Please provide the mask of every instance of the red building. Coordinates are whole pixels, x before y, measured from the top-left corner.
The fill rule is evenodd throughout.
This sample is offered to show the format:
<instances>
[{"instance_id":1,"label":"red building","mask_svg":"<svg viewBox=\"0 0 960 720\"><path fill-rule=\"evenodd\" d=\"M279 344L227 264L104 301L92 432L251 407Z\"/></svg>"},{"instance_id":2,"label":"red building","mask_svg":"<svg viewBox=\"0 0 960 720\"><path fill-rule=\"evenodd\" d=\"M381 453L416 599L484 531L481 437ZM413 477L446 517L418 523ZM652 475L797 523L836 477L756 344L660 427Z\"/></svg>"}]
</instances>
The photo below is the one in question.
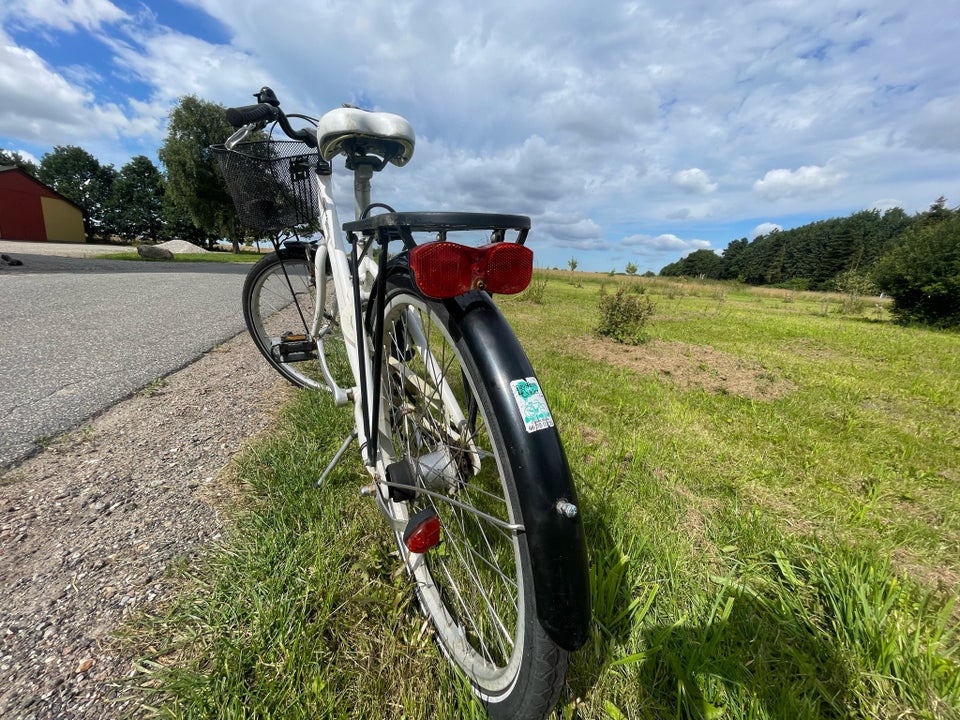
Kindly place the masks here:
<instances>
[{"instance_id":1,"label":"red building","mask_svg":"<svg viewBox=\"0 0 960 720\"><path fill-rule=\"evenodd\" d=\"M84 226L83 211L77 205L17 167L0 167L0 239L37 241L86 242Z\"/></svg>"}]
</instances>

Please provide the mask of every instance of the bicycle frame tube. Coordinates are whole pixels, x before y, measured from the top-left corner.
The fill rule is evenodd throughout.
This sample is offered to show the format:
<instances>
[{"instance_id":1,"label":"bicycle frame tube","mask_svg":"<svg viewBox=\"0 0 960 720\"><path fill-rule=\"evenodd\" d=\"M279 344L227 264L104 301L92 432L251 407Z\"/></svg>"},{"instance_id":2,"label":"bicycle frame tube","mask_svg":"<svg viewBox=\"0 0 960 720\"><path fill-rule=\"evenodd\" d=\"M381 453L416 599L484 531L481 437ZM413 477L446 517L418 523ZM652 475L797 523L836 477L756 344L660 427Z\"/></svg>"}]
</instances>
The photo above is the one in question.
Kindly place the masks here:
<instances>
[{"instance_id":1,"label":"bicycle frame tube","mask_svg":"<svg viewBox=\"0 0 960 720\"><path fill-rule=\"evenodd\" d=\"M332 196L332 175L319 175L318 180L318 195L321 227L324 235L324 261L329 260L340 316L340 325L354 378L354 387L346 390L338 387L328 372L325 378L336 400L338 393L354 402L355 421L359 434L358 442L361 448L367 447L368 439L365 430L369 422L363 417L360 387L373 388L371 353L365 333L358 333L357 303L346 300L355 297L355 291L347 246ZM358 280L362 277L361 299L367 299L377 272L376 264L365 257L357 268ZM318 253L316 264L316 275L318 282L318 297L326 298L326 275Z\"/></svg>"},{"instance_id":2,"label":"bicycle frame tube","mask_svg":"<svg viewBox=\"0 0 960 720\"><path fill-rule=\"evenodd\" d=\"M313 258L313 267L315 283L317 290L317 299L310 329L310 335L318 349L318 359L324 380L333 397L335 405L340 406L345 405L349 400L349 393L339 386L333 378L328 366L325 353L323 348L325 329L329 329L333 320L337 315L339 302L335 294L333 299L334 305L329 324L324 326L327 291L326 285L327 277L326 271L328 252L326 245L319 245Z\"/></svg>"}]
</instances>

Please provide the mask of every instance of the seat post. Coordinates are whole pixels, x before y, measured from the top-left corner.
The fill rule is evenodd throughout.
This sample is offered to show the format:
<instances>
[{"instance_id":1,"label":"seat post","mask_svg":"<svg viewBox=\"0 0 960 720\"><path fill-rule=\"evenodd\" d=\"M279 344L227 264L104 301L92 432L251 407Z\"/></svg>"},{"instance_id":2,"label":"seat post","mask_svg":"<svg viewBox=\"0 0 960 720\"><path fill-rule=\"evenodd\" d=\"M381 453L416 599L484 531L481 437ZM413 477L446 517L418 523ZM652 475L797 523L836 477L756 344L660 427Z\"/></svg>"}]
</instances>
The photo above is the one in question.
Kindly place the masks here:
<instances>
[{"instance_id":1,"label":"seat post","mask_svg":"<svg viewBox=\"0 0 960 720\"><path fill-rule=\"evenodd\" d=\"M371 201L371 180L375 169L372 163L368 162L356 162L354 168L354 188L356 208L355 209L355 217L358 221L364 209L370 205Z\"/></svg>"}]
</instances>

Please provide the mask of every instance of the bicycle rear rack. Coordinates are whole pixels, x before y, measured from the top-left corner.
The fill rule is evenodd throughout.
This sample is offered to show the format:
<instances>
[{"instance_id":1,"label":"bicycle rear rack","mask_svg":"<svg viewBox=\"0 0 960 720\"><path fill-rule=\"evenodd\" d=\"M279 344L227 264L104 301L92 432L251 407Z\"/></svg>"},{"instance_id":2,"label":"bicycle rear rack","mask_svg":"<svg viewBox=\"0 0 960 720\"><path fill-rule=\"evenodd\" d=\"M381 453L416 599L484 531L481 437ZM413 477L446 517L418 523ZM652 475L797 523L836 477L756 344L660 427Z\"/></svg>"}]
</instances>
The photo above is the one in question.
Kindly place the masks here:
<instances>
[{"instance_id":1,"label":"bicycle rear rack","mask_svg":"<svg viewBox=\"0 0 960 720\"><path fill-rule=\"evenodd\" d=\"M379 398L383 357L383 321L388 260L388 244L395 240L402 240L405 251L417 245L412 233L419 232L436 233L438 240L446 240L448 232L491 230L491 242L504 242L507 230L517 230L517 244L524 244L530 227L530 220L528 216L497 214L448 212L390 212L343 224L351 250L354 266L359 268L357 250L362 235L367 241L364 253L376 242L379 246L379 264L372 330L373 351L372 388L366 388L365 353L359 353L361 402L365 438L368 438L366 464L371 467L375 465L378 450ZM354 294L357 338L363 337L363 317L358 276L354 272Z\"/></svg>"},{"instance_id":2,"label":"bicycle rear rack","mask_svg":"<svg viewBox=\"0 0 960 720\"><path fill-rule=\"evenodd\" d=\"M379 397L383 357L383 321L389 244L401 240L405 251L417 245L413 233L436 233L436 240L445 241L449 232L491 230L490 242L504 242L508 231L517 231L516 243L521 245L525 243L530 227L530 217L520 215L455 212L389 212L345 223L342 227L351 246L351 267L360 268L360 262L375 244L379 247L378 276L373 298L376 314L367 321L372 322L373 362L371 388L366 385L366 352L358 352L362 417L364 435L367 439L365 463L369 467L375 466L378 451ZM357 339L364 337L364 313L358 273L354 270L353 277L355 327ZM351 443L359 436L355 429L345 440L315 484L318 488L338 463ZM358 247L365 244L364 250L358 256Z\"/></svg>"}]
</instances>

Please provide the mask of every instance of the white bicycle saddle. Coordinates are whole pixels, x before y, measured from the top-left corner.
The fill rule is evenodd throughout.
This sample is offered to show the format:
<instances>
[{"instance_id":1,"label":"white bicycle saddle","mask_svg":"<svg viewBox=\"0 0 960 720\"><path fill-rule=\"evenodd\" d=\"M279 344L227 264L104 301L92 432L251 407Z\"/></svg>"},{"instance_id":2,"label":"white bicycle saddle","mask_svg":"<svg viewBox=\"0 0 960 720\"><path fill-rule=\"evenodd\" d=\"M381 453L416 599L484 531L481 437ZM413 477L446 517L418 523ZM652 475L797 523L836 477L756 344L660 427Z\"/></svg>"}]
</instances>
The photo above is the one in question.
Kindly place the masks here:
<instances>
[{"instance_id":1,"label":"white bicycle saddle","mask_svg":"<svg viewBox=\"0 0 960 720\"><path fill-rule=\"evenodd\" d=\"M339 153L349 154L347 145L355 145L350 141L359 140L369 151L382 155L392 155L389 161L398 166L403 166L410 160L414 152L415 138L413 129L409 122L401 116L391 113L366 111L357 108L345 107L332 110L322 116L317 127L318 146L321 157L328 162Z\"/></svg>"}]
</instances>

